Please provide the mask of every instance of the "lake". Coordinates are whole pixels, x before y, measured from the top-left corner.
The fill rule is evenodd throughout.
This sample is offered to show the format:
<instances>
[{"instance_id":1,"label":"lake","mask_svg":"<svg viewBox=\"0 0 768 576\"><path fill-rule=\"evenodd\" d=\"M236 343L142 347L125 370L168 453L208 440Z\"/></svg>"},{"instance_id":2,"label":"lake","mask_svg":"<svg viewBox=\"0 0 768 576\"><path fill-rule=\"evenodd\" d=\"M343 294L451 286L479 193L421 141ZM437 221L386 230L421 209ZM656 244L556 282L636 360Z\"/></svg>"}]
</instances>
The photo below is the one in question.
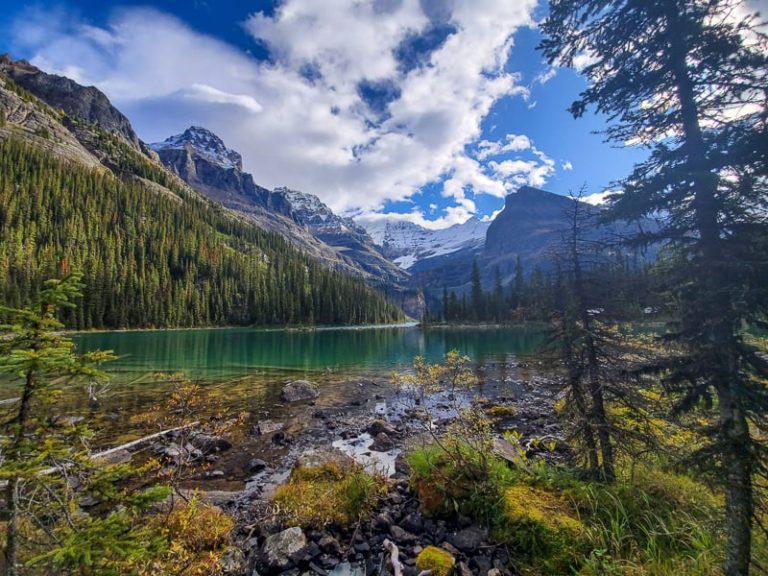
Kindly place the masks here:
<instances>
[{"instance_id":1,"label":"lake","mask_svg":"<svg viewBox=\"0 0 768 576\"><path fill-rule=\"evenodd\" d=\"M98 393L101 403L98 408L90 406L81 386L66 390L60 405L63 413L95 418L100 441L109 443L127 440L156 425L151 420L161 421L166 411L164 403L172 383L157 377L157 373L182 375L202 384L210 398L207 414L226 414L242 411L258 414L271 413L280 403L280 392L284 381L304 378L318 383L322 389L321 404L338 405L351 395L358 382L365 380L383 388L388 386L390 372L408 370L415 356L422 356L432 362L438 362L446 352L454 349L469 356L480 366L495 370L528 362L546 340L539 327L468 327L423 329L414 325L354 328L325 328L309 331L239 328L78 333L72 336L79 352L112 349L119 358L105 366L112 376L111 383ZM5 398L17 395L17 386L0 385L0 394Z\"/></svg>"},{"instance_id":2,"label":"lake","mask_svg":"<svg viewBox=\"0 0 768 576\"><path fill-rule=\"evenodd\" d=\"M416 355L433 362L439 361L446 352L455 349L481 364L533 354L544 342L540 328L512 327L468 327L423 329L414 325L353 328L327 328L310 331L249 329L243 328L84 333L73 336L80 352L101 349L114 351L121 359L109 364L109 369L120 381L147 372L184 372L189 378L209 380L272 372L297 372L306 374L321 371L364 371L379 373L408 368Z\"/></svg>"}]
</instances>

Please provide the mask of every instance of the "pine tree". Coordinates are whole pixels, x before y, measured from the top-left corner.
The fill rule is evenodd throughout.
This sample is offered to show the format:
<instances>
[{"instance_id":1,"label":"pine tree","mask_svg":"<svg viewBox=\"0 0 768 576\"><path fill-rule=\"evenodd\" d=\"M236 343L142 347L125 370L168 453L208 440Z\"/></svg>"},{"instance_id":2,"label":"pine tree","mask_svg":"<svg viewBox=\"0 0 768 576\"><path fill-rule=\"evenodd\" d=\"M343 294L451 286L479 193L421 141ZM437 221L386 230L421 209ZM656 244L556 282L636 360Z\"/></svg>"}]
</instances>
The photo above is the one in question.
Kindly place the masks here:
<instances>
[{"instance_id":1,"label":"pine tree","mask_svg":"<svg viewBox=\"0 0 768 576\"><path fill-rule=\"evenodd\" d=\"M768 398L760 376L768 373L768 366L744 337L744 325L763 323L768 309L765 214L768 209L768 175L767 148L768 48L754 18L736 19L738 3L731 0L665 0L657 2L590 0L550 0L550 13L542 27L545 37L541 46L550 63L573 66L576 57L587 53L592 61L583 71L590 83L570 108L574 116L581 116L590 105L611 119L606 137L617 142L642 142L651 149L650 159L639 164L623 183L623 194L613 197L612 216L627 219L661 214L666 216L659 230L641 235L636 241L663 242L671 253L666 268L667 287L680 307L666 337L684 350L682 357L656 365L680 410L717 408L712 415L717 421L706 455L719 462L718 473L725 488L727 545L724 572L728 576L749 574L753 509L753 477L759 471L761 447L749 426L764 429Z\"/></svg>"},{"instance_id":2,"label":"pine tree","mask_svg":"<svg viewBox=\"0 0 768 576\"><path fill-rule=\"evenodd\" d=\"M70 448L62 439L62 433L45 435L50 425L46 424L47 412L43 407L55 397L50 383L57 377L78 381L91 381L105 377L97 366L113 357L109 352L95 352L79 355L74 352L72 341L60 333L63 326L56 316L61 309L73 307L73 300L79 295L82 288L78 275L73 274L61 280L49 280L41 291L35 307L22 309L0 308L0 312L9 318L10 324L3 326L5 334L0 341L0 373L10 374L22 380L22 390L15 415L8 425L8 436L3 439L2 476L8 481L5 490L5 509L7 516L5 543L6 576L19 575L19 524L24 492L31 490L30 485L41 479L41 471L56 461L71 459Z\"/></svg>"}]
</instances>

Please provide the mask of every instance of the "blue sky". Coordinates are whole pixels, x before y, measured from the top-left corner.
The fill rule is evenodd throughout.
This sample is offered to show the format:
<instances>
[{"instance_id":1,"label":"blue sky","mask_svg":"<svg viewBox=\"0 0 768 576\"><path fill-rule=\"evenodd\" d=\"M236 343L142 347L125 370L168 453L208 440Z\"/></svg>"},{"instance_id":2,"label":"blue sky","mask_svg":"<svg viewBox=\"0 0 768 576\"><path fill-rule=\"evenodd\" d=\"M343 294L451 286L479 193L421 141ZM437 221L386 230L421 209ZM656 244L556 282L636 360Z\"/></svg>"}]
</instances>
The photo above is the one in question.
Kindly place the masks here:
<instances>
[{"instance_id":1,"label":"blue sky","mask_svg":"<svg viewBox=\"0 0 768 576\"><path fill-rule=\"evenodd\" d=\"M540 38L536 25L546 7L535 0L370 0L190 1L170 0L142 3L84 0L70 3L15 3L0 14L0 51L102 89L132 122L142 140L157 142L194 124L209 127L243 155L245 168L265 187L287 186L315 194L336 210L365 219L403 218L436 228L460 222L472 215L488 218L503 206L503 197L525 183L563 194L585 185L589 194L599 194L643 157L643 150L610 148L595 131L605 126L594 114L575 121L565 110L585 84L573 70L549 69L535 48Z\"/></svg>"}]
</instances>

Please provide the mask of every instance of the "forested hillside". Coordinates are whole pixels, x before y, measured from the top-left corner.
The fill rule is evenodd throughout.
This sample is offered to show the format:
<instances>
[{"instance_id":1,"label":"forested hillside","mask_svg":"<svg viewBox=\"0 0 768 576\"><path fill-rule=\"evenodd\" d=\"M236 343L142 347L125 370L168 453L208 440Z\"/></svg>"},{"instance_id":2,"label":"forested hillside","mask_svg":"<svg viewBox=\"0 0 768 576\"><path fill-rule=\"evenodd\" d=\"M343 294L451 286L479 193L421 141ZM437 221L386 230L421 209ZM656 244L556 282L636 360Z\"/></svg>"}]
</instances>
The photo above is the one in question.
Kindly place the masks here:
<instances>
[{"instance_id":1,"label":"forested hillside","mask_svg":"<svg viewBox=\"0 0 768 576\"><path fill-rule=\"evenodd\" d=\"M403 317L396 307L357 278L347 277L327 269L291 247L284 239L238 220L220 208L201 199L179 197L150 190L145 182L121 180L104 170L86 168L62 161L14 139L0 142L0 302L12 307L28 303L44 279L75 270L83 272L86 291L78 308L64 317L68 328L164 327L237 324L276 325L306 323L343 324L388 322Z\"/></svg>"}]
</instances>

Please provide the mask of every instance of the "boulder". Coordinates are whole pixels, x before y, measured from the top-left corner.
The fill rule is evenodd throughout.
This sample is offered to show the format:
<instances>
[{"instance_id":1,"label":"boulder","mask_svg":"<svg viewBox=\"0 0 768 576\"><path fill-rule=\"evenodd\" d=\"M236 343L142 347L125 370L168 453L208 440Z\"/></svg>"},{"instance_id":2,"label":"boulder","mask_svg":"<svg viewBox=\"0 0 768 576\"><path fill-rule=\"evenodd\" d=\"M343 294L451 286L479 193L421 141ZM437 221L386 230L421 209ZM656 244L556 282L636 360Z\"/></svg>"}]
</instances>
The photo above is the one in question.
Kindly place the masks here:
<instances>
[{"instance_id":1,"label":"boulder","mask_svg":"<svg viewBox=\"0 0 768 576\"><path fill-rule=\"evenodd\" d=\"M381 432L374 438L373 442L369 445L369 449L374 451L381 452L387 452L391 450L395 447L394 443L390 437L385 433Z\"/></svg>"},{"instance_id":2,"label":"boulder","mask_svg":"<svg viewBox=\"0 0 768 576\"><path fill-rule=\"evenodd\" d=\"M318 397L319 393L317 385L311 382L304 380L298 380L289 383L284 386L281 397L285 402L294 402L314 399Z\"/></svg>"},{"instance_id":3,"label":"boulder","mask_svg":"<svg viewBox=\"0 0 768 576\"><path fill-rule=\"evenodd\" d=\"M486 539L487 535L485 530L477 526L471 526L448 536L447 540L459 550L466 553L469 552L474 552L482 543Z\"/></svg>"},{"instance_id":4,"label":"boulder","mask_svg":"<svg viewBox=\"0 0 768 576\"><path fill-rule=\"evenodd\" d=\"M271 434L280 430L284 427L284 423L275 422L271 420L263 420L258 423L256 427L256 433L259 435L266 435Z\"/></svg>"},{"instance_id":5,"label":"boulder","mask_svg":"<svg viewBox=\"0 0 768 576\"><path fill-rule=\"evenodd\" d=\"M291 566L294 562L302 556L307 547L307 540L301 528L297 527L292 527L276 534L273 534L267 537L262 547L262 558L265 564L273 569L284 570Z\"/></svg>"},{"instance_id":6,"label":"boulder","mask_svg":"<svg viewBox=\"0 0 768 576\"><path fill-rule=\"evenodd\" d=\"M375 420L370 424L366 427L365 431L373 437L375 437L382 432L390 436L393 436L397 434L397 430L389 423L383 420Z\"/></svg>"},{"instance_id":7,"label":"boulder","mask_svg":"<svg viewBox=\"0 0 768 576\"><path fill-rule=\"evenodd\" d=\"M200 451L205 455L226 451L232 448L232 443L224 437L205 433L197 433L190 437L190 444Z\"/></svg>"}]
</instances>

